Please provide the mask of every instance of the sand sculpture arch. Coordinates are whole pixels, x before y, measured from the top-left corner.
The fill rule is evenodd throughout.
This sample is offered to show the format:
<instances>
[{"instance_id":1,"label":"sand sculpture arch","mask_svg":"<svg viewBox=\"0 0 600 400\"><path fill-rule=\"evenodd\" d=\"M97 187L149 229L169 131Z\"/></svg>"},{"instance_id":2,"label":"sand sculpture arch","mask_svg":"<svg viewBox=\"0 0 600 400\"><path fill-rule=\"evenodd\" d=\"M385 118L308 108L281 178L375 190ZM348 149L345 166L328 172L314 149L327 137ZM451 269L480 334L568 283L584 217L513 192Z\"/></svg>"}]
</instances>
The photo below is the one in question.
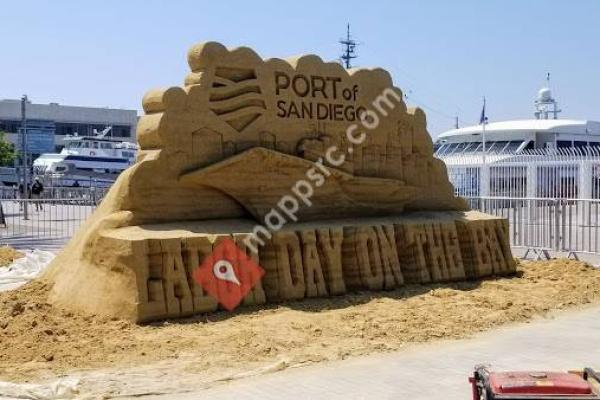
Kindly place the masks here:
<instances>
[{"instance_id":1,"label":"sand sculpture arch","mask_svg":"<svg viewBox=\"0 0 600 400\"><path fill-rule=\"evenodd\" d=\"M267 273L242 303L253 304L343 294L352 290L389 290L407 283L440 282L514 272L508 239L508 226L506 220L468 211L465 201L455 196L443 163L433 157L432 141L427 131L425 113L417 108L407 108L389 73L381 68L345 70L340 64L325 62L314 54L285 60L274 58L264 60L248 47L229 49L218 43L210 42L193 45L188 54L189 72L182 87L150 90L143 98L144 115L139 119L137 137L140 149L136 163L119 177L100 206L52 264L45 278L53 284L51 301L74 309L144 321L215 311L218 303L193 281L193 272L222 240L229 237L263 266ZM306 179L320 161L327 174L321 169L323 184L315 187L310 206L300 207L294 220L262 241L255 251L245 242L296 182ZM378 112L379 122L368 129L364 143L354 143L346 133L351 125L361 126L360 115L369 109ZM332 146L347 156L341 165L327 165L323 160Z\"/></svg>"}]
</instances>

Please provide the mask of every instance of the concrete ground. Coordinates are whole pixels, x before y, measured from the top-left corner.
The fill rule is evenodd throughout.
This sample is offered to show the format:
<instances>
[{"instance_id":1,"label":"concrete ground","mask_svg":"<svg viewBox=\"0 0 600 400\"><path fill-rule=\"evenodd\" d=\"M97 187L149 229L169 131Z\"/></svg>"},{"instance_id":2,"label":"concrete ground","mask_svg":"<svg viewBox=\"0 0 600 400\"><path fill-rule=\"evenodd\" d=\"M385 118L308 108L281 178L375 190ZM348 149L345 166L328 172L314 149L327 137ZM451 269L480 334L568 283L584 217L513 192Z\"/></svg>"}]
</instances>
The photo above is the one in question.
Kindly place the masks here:
<instances>
[{"instance_id":1,"label":"concrete ground","mask_svg":"<svg viewBox=\"0 0 600 400\"><path fill-rule=\"evenodd\" d=\"M475 364L488 363L498 370L540 369L553 370L581 369L586 366L600 366L600 348L596 345L600 332L600 307L559 314L554 318L536 320L528 324L522 324L488 332L471 339L414 346L404 351L381 355L376 355L294 369L235 381L208 389L193 392L156 396L144 396L145 399L168 400L217 399L254 399L258 400L283 399L409 399L413 400L426 399L465 400L470 398L470 387L467 381Z\"/></svg>"}]
</instances>

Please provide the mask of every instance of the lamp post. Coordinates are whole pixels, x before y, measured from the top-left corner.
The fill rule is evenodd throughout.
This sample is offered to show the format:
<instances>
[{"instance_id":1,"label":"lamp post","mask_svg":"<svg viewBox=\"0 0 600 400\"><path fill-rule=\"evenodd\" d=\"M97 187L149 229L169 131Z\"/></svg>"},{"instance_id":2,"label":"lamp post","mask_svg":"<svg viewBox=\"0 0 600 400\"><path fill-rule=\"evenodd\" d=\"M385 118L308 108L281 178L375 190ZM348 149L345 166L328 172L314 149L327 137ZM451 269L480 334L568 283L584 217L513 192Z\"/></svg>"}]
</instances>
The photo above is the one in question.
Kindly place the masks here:
<instances>
[{"instance_id":1,"label":"lamp post","mask_svg":"<svg viewBox=\"0 0 600 400\"><path fill-rule=\"evenodd\" d=\"M23 95L21 101L21 111L22 121L21 125L22 133L22 159L23 181L23 196L24 194L23 208L24 212L23 216L24 220L29 220L28 209L28 204L27 199L29 199L29 182L27 144L27 121L26 108L28 99L27 95Z\"/></svg>"}]
</instances>

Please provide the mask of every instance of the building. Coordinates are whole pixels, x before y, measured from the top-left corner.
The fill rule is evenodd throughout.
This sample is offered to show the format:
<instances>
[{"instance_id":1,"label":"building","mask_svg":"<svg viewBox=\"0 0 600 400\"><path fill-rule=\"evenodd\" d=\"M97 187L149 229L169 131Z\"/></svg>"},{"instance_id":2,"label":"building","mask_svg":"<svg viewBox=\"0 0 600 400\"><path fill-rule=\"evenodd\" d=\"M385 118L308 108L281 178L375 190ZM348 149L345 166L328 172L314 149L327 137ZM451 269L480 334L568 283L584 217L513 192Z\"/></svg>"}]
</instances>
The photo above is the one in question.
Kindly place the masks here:
<instances>
[{"instance_id":1,"label":"building","mask_svg":"<svg viewBox=\"0 0 600 400\"><path fill-rule=\"evenodd\" d=\"M57 152L64 146L64 138L68 135L92 135L96 129L99 133L108 126L112 127L110 135L121 140L134 142L137 119L137 110L131 110L61 105L57 103L43 104L35 104L28 101L26 110L27 114L28 151L34 159L42 153ZM7 99L9 100L0 100L0 131L5 131L7 140L20 148L21 108L21 100Z\"/></svg>"}]
</instances>

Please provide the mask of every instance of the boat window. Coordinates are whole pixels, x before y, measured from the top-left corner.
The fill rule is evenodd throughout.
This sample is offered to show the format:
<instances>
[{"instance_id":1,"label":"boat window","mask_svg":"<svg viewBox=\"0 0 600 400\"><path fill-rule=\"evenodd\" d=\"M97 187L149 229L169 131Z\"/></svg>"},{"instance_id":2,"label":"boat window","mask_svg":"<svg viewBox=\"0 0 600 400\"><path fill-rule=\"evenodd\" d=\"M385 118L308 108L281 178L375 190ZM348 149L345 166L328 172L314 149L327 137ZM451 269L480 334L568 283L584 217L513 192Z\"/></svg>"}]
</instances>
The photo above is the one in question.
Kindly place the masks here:
<instances>
[{"instance_id":1,"label":"boat window","mask_svg":"<svg viewBox=\"0 0 600 400\"><path fill-rule=\"evenodd\" d=\"M497 153L501 152L503 148L507 145L508 142L506 141L495 141L497 142L493 142L492 146L489 148L491 152Z\"/></svg>"},{"instance_id":2,"label":"boat window","mask_svg":"<svg viewBox=\"0 0 600 400\"><path fill-rule=\"evenodd\" d=\"M438 150L437 154L440 155L445 155L446 152L449 146L448 144L442 144Z\"/></svg>"},{"instance_id":3,"label":"boat window","mask_svg":"<svg viewBox=\"0 0 600 400\"><path fill-rule=\"evenodd\" d=\"M447 151L450 152L454 152L454 151L458 146L458 144L457 143L453 143L451 144L450 144Z\"/></svg>"},{"instance_id":4,"label":"boat window","mask_svg":"<svg viewBox=\"0 0 600 400\"><path fill-rule=\"evenodd\" d=\"M446 154L450 146L450 144L444 144L440 149L440 153L442 154Z\"/></svg>"},{"instance_id":5,"label":"boat window","mask_svg":"<svg viewBox=\"0 0 600 400\"><path fill-rule=\"evenodd\" d=\"M464 142L463 143L459 143L457 147L455 149L455 153L462 153L465 149L467 147L468 143Z\"/></svg>"},{"instance_id":6,"label":"boat window","mask_svg":"<svg viewBox=\"0 0 600 400\"><path fill-rule=\"evenodd\" d=\"M567 148L572 147L572 142L570 141L566 141L561 140L557 141L557 148Z\"/></svg>"},{"instance_id":7,"label":"boat window","mask_svg":"<svg viewBox=\"0 0 600 400\"><path fill-rule=\"evenodd\" d=\"M471 148L473 143L472 142L468 142L463 151L464 152L468 152Z\"/></svg>"},{"instance_id":8,"label":"boat window","mask_svg":"<svg viewBox=\"0 0 600 400\"><path fill-rule=\"evenodd\" d=\"M578 147L579 148L583 147L583 148L587 147L587 142L585 141L575 141L574 143L574 147Z\"/></svg>"},{"instance_id":9,"label":"boat window","mask_svg":"<svg viewBox=\"0 0 600 400\"><path fill-rule=\"evenodd\" d=\"M475 151L476 148L479 142L469 142L465 148L463 152L471 152Z\"/></svg>"},{"instance_id":10,"label":"boat window","mask_svg":"<svg viewBox=\"0 0 600 400\"><path fill-rule=\"evenodd\" d=\"M83 142L81 145L82 148L88 148L90 147L90 143L88 142Z\"/></svg>"},{"instance_id":11,"label":"boat window","mask_svg":"<svg viewBox=\"0 0 600 400\"><path fill-rule=\"evenodd\" d=\"M512 153L513 152L517 150L518 148L522 143L521 141L510 141L506 147L505 146L504 152ZM532 144L532 142L529 143Z\"/></svg>"},{"instance_id":12,"label":"boat window","mask_svg":"<svg viewBox=\"0 0 600 400\"><path fill-rule=\"evenodd\" d=\"M112 147L110 143L101 143L101 148L104 149L111 149Z\"/></svg>"},{"instance_id":13,"label":"boat window","mask_svg":"<svg viewBox=\"0 0 600 400\"><path fill-rule=\"evenodd\" d=\"M99 143L97 142L92 142L92 148L97 149L99 148Z\"/></svg>"},{"instance_id":14,"label":"boat window","mask_svg":"<svg viewBox=\"0 0 600 400\"><path fill-rule=\"evenodd\" d=\"M490 153L491 152L495 152L496 148L497 150L496 144L497 146L497 142L492 142L494 141L487 142L486 140L486 147L485 145L486 152ZM482 149L483 151L483 147L482 145Z\"/></svg>"}]
</instances>

